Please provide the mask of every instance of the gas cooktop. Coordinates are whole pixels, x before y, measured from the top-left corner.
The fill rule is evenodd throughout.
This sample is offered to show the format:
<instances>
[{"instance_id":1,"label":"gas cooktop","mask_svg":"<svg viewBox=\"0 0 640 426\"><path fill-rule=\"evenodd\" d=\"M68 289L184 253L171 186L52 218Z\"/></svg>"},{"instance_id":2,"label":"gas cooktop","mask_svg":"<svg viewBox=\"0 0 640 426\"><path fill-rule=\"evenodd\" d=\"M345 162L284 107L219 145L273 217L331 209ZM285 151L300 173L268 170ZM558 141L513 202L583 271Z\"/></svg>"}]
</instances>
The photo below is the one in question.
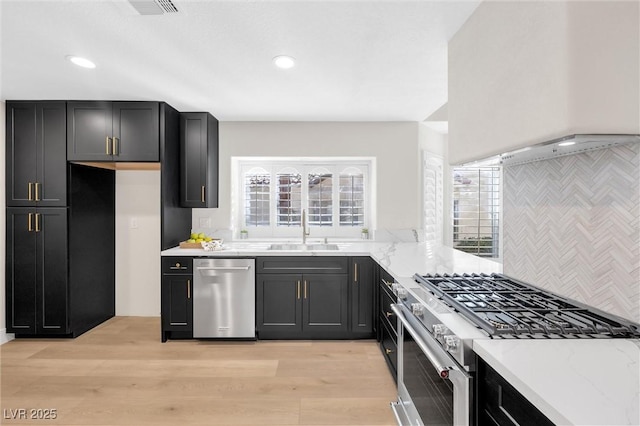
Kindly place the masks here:
<instances>
[{"instance_id":1,"label":"gas cooktop","mask_svg":"<svg viewBox=\"0 0 640 426\"><path fill-rule=\"evenodd\" d=\"M580 303L557 295L501 274L423 275L415 274L414 279L450 306L493 337L504 338L621 338L640 337L640 325Z\"/></svg>"}]
</instances>

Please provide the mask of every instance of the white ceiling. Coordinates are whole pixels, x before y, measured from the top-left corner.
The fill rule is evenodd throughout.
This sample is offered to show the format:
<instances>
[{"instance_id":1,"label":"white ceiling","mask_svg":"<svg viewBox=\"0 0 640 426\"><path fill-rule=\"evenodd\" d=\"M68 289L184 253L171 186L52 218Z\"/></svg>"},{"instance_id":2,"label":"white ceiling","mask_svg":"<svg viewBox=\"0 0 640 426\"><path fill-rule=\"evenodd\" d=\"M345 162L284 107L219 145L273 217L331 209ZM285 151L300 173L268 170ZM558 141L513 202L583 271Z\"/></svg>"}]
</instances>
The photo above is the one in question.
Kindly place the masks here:
<instances>
[{"instance_id":1,"label":"white ceiling","mask_svg":"<svg viewBox=\"0 0 640 426\"><path fill-rule=\"evenodd\" d=\"M1 28L1 57L0 98L4 100L35 99L164 100L180 111L208 111L222 121L422 121L447 101L447 42L477 7L480 0L450 1L245 1L213 1L174 0L180 14L157 16L139 16L125 0L0 0ZM86 56L98 64L95 70L80 69L64 59L68 55ZM294 56L298 65L288 71L273 67L272 57L284 54Z\"/></svg>"}]
</instances>

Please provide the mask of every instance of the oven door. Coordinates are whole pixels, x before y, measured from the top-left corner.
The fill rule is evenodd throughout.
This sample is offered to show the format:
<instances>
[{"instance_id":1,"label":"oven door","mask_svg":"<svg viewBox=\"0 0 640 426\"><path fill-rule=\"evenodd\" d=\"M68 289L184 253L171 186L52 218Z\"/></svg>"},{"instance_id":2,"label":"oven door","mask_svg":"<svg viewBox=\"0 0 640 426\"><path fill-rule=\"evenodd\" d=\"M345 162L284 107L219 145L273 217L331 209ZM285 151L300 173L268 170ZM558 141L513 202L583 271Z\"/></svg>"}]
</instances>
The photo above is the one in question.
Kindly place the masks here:
<instances>
[{"instance_id":1,"label":"oven door","mask_svg":"<svg viewBox=\"0 0 640 426\"><path fill-rule=\"evenodd\" d=\"M396 303L392 308L398 319L398 402L391 404L399 425L471 425L472 407L472 376L457 364L453 358L449 355L404 305Z\"/></svg>"}]
</instances>

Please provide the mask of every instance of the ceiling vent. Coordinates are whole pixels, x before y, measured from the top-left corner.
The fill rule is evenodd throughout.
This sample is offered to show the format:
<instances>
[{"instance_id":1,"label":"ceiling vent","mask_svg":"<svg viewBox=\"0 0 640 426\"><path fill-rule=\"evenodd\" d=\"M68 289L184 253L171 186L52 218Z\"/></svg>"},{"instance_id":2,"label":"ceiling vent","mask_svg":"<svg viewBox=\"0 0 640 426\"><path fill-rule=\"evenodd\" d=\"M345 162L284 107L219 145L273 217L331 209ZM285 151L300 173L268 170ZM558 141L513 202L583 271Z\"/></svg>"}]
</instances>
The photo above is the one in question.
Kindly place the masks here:
<instances>
[{"instance_id":1,"label":"ceiling vent","mask_svg":"<svg viewBox=\"0 0 640 426\"><path fill-rule=\"evenodd\" d=\"M135 10L141 15L157 15L172 14L179 13L179 11L175 5L171 0L128 0Z\"/></svg>"}]
</instances>

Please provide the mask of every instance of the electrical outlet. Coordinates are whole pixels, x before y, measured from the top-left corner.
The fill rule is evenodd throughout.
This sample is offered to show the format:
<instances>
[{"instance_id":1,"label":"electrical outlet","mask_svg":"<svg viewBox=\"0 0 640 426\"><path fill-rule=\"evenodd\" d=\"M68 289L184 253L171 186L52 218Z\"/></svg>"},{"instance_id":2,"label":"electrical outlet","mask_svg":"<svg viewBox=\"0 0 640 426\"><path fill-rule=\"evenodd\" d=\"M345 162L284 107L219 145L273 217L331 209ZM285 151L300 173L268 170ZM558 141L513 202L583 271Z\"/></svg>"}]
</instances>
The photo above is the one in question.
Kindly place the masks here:
<instances>
[{"instance_id":1,"label":"electrical outlet","mask_svg":"<svg viewBox=\"0 0 640 426\"><path fill-rule=\"evenodd\" d=\"M207 218L202 217L200 218L199 219L199 227L202 228L211 228L211 219L207 217Z\"/></svg>"}]
</instances>

